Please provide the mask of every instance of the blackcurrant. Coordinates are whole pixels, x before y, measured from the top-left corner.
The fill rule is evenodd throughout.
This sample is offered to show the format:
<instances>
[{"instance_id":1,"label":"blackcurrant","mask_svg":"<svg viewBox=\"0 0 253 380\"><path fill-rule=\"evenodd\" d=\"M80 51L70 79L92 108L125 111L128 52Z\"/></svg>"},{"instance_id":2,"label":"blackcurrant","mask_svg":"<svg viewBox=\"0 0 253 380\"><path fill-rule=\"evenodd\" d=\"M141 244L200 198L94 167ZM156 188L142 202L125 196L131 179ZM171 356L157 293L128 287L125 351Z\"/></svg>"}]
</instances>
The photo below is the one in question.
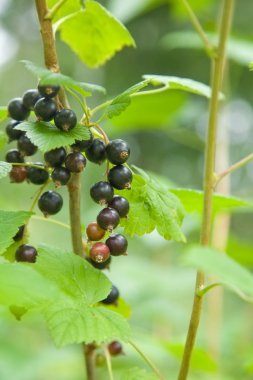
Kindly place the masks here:
<instances>
[{"instance_id":1,"label":"blackcurrant","mask_svg":"<svg viewBox=\"0 0 253 380\"><path fill-rule=\"evenodd\" d=\"M86 156L89 161L99 164L102 164L105 160L106 158L105 145L104 141L103 141L99 139L94 139L91 144L85 151Z\"/></svg>"},{"instance_id":2,"label":"blackcurrant","mask_svg":"<svg viewBox=\"0 0 253 380\"><path fill-rule=\"evenodd\" d=\"M90 195L93 200L97 203L104 205L111 201L113 199L114 191L113 187L107 182L103 181L102 181L95 183L90 189Z\"/></svg>"},{"instance_id":3,"label":"blackcurrant","mask_svg":"<svg viewBox=\"0 0 253 380\"><path fill-rule=\"evenodd\" d=\"M60 194L54 191L50 190L45 192L41 195L41 196L38 201L38 206L45 216L49 215L53 215L59 212L61 209L63 205L63 200Z\"/></svg>"},{"instance_id":4,"label":"blackcurrant","mask_svg":"<svg viewBox=\"0 0 253 380\"><path fill-rule=\"evenodd\" d=\"M19 121L11 120L7 125L5 130L7 135L9 138L9 142L13 141L14 140L18 140L24 133L23 131L16 129L14 127L21 123Z\"/></svg>"},{"instance_id":5,"label":"blackcurrant","mask_svg":"<svg viewBox=\"0 0 253 380\"><path fill-rule=\"evenodd\" d=\"M103 229L107 230L111 232L114 228L116 228L119 223L120 219L118 212L116 210L106 207L108 208L105 208L101 211L100 212L97 217L97 222L99 226Z\"/></svg>"},{"instance_id":6,"label":"blackcurrant","mask_svg":"<svg viewBox=\"0 0 253 380\"><path fill-rule=\"evenodd\" d=\"M106 151L107 159L112 163L116 165L125 163L126 162L130 154L130 149L128 145L124 140L120 139L116 139L109 142L106 147Z\"/></svg>"},{"instance_id":7,"label":"blackcurrant","mask_svg":"<svg viewBox=\"0 0 253 380\"><path fill-rule=\"evenodd\" d=\"M108 204L109 207L113 208L119 213L120 217L126 217L129 211L129 207L130 208L128 200L125 198L124 197L115 195L111 201Z\"/></svg>"},{"instance_id":8,"label":"blackcurrant","mask_svg":"<svg viewBox=\"0 0 253 380\"><path fill-rule=\"evenodd\" d=\"M78 151L82 152L89 148L92 143L94 138L93 137L92 133L91 133L90 129L88 129L90 136L90 138L86 140L76 140L74 144L71 145L71 147L74 151Z\"/></svg>"},{"instance_id":9,"label":"blackcurrant","mask_svg":"<svg viewBox=\"0 0 253 380\"><path fill-rule=\"evenodd\" d=\"M72 110L68 109L62 109L55 114L54 118L54 122L57 128L63 131L68 131L72 129L76 126L77 122L77 118L75 113Z\"/></svg>"},{"instance_id":10,"label":"blackcurrant","mask_svg":"<svg viewBox=\"0 0 253 380\"><path fill-rule=\"evenodd\" d=\"M110 169L109 173L108 174L108 180L111 185L115 188L120 190L125 189L130 189L131 187L132 177L132 173L126 166L122 165L117 165Z\"/></svg>"},{"instance_id":11,"label":"blackcurrant","mask_svg":"<svg viewBox=\"0 0 253 380\"><path fill-rule=\"evenodd\" d=\"M111 356L115 356L119 355L123 353L123 349L122 344L118 341L112 341L107 347L109 352Z\"/></svg>"},{"instance_id":12,"label":"blackcurrant","mask_svg":"<svg viewBox=\"0 0 253 380\"><path fill-rule=\"evenodd\" d=\"M119 234L113 234L107 239L105 243L108 247L110 251L113 256L118 256L124 254L126 254L128 245L128 241L127 240L123 235Z\"/></svg>"},{"instance_id":13,"label":"blackcurrant","mask_svg":"<svg viewBox=\"0 0 253 380\"><path fill-rule=\"evenodd\" d=\"M86 232L87 236L90 241L97 241L101 240L104 236L106 231L99 226L96 222L94 222L87 225Z\"/></svg>"},{"instance_id":14,"label":"blackcurrant","mask_svg":"<svg viewBox=\"0 0 253 380\"><path fill-rule=\"evenodd\" d=\"M13 183L20 183L24 181L27 177L27 171L26 167L20 166L13 166L10 172L9 173L10 181Z\"/></svg>"},{"instance_id":15,"label":"blackcurrant","mask_svg":"<svg viewBox=\"0 0 253 380\"><path fill-rule=\"evenodd\" d=\"M17 248L15 255L16 261L21 262L28 262L33 263L36 261L37 251L33 246L28 245L24 244Z\"/></svg>"},{"instance_id":16,"label":"blackcurrant","mask_svg":"<svg viewBox=\"0 0 253 380\"><path fill-rule=\"evenodd\" d=\"M28 167L27 172L27 177L28 181L34 184L41 185L48 181L49 175L48 171L43 168L44 167L43 163L37 163L37 162L33 164L41 167L42 168Z\"/></svg>"},{"instance_id":17,"label":"blackcurrant","mask_svg":"<svg viewBox=\"0 0 253 380\"><path fill-rule=\"evenodd\" d=\"M71 172L66 168L61 166L60 167L56 167L53 171L51 176L53 181L54 181L56 187L59 187L67 184L71 176Z\"/></svg>"},{"instance_id":18,"label":"blackcurrant","mask_svg":"<svg viewBox=\"0 0 253 380\"><path fill-rule=\"evenodd\" d=\"M23 103L27 109L32 110L33 110L36 103L42 96L41 95L38 91L39 90L34 89L30 89L26 91L23 96Z\"/></svg>"},{"instance_id":19,"label":"blackcurrant","mask_svg":"<svg viewBox=\"0 0 253 380\"><path fill-rule=\"evenodd\" d=\"M26 156L30 156L36 153L37 149L37 146L33 144L29 138L25 135L22 135L18 140L17 146L18 148L21 153L22 154Z\"/></svg>"},{"instance_id":20,"label":"blackcurrant","mask_svg":"<svg viewBox=\"0 0 253 380\"><path fill-rule=\"evenodd\" d=\"M105 244L100 242L96 242L91 248L89 252L89 257L94 261L98 263L106 262L105 261L109 259L110 253L108 246Z\"/></svg>"},{"instance_id":21,"label":"blackcurrant","mask_svg":"<svg viewBox=\"0 0 253 380\"><path fill-rule=\"evenodd\" d=\"M51 99L45 98L40 98L36 103L34 107L34 111L38 119L44 121L51 121L54 117L57 111L57 107L55 101Z\"/></svg>"},{"instance_id":22,"label":"blackcurrant","mask_svg":"<svg viewBox=\"0 0 253 380\"><path fill-rule=\"evenodd\" d=\"M109 256L109 258L105 261L101 263L96 262L91 259L90 257L86 258L86 259L91 265L97 269L103 270L104 269L109 269L111 261L111 256Z\"/></svg>"},{"instance_id":23,"label":"blackcurrant","mask_svg":"<svg viewBox=\"0 0 253 380\"><path fill-rule=\"evenodd\" d=\"M58 93L60 89L60 86L41 85L39 83L38 88L38 90L41 95L47 98L54 98Z\"/></svg>"},{"instance_id":24,"label":"blackcurrant","mask_svg":"<svg viewBox=\"0 0 253 380\"><path fill-rule=\"evenodd\" d=\"M107 297L103 300L101 302L105 304L117 304L117 301L119 297L119 291L116 286L112 285L112 287L111 291Z\"/></svg>"},{"instance_id":25,"label":"blackcurrant","mask_svg":"<svg viewBox=\"0 0 253 380\"><path fill-rule=\"evenodd\" d=\"M13 98L8 104L8 113L11 118L18 121L22 121L28 118L30 112L28 108L27 109L23 103L23 102L22 98Z\"/></svg>"},{"instance_id":26,"label":"blackcurrant","mask_svg":"<svg viewBox=\"0 0 253 380\"><path fill-rule=\"evenodd\" d=\"M58 148L56 148L47 152L44 154L44 158L48 166L55 167L61 166L64 162L66 157L66 150L62 147Z\"/></svg>"},{"instance_id":27,"label":"blackcurrant","mask_svg":"<svg viewBox=\"0 0 253 380\"><path fill-rule=\"evenodd\" d=\"M24 159L19 150L15 149L11 149L6 153L5 160L9 163L24 163Z\"/></svg>"},{"instance_id":28,"label":"blackcurrant","mask_svg":"<svg viewBox=\"0 0 253 380\"><path fill-rule=\"evenodd\" d=\"M72 172L77 173L83 171L86 165L86 158L79 152L74 152L69 154L68 154L65 160L65 164L66 168Z\"/></svg>"},{"instance_id":29,"label":"blackcurrant","mask_svg":"<svg viewBox=\"0 0 253 380\"><path fill-rule=\"evenodd\" d=\"M18 232L16 234L13 238L14 241L18 241L22 240L23 236L24 236L25 226L26 225L23 225L18 228Z\"/></svg>"}]
</instances>

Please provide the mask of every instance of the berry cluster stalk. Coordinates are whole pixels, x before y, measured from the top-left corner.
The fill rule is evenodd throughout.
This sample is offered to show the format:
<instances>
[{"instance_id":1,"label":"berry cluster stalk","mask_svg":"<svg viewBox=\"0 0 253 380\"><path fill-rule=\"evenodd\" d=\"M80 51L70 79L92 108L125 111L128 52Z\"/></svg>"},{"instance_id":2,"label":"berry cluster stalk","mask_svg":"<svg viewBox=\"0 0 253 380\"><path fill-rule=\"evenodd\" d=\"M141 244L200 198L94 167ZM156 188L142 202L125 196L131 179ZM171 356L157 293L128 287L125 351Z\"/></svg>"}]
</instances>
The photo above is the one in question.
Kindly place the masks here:
<instances>
[{"instance_id":1,"label":"berry cluster stalk","mask_svg":"<svg viewBox=\"0 0 253 380\"><path fill-rule=\"evenodd\" d=\"M39 21L43 45L45 66L52 71L56 72L60 71L56 49L54 36L51 18L48 17L49 12L46 0L35 0L36 7ZM80 219L80 186L81 188L80 174L73 173L68 185L69 195L70 220L73 250L75 254L82 255L83 251L82 244L81 226ZM95 370L93 350L92 350L84 345L84 355L86 364L87 380L95 380ZM64 108L68 108L68 102L64 91L62 88L59 93L59 101Z\"/></svg>"},{"instance_id":2,"label":"berry cluster stalk","mask_svg":"<svg viewBox=\"0 0 253 380\"><path fill-rule=\"evenodd\" d=\"M215 152L216 154L216 139L218 115L219 103L219 93L221 88L225 63L226 57L226 44L229 34L233 11L233 0L223 0L221 17L220 22L219 39L217 55L213 60L213 67L211 84L212 90L210 105L208 129L206 150L205 155L204 193L204 203L201 236L200 240L202 245L206 246L210 244L212 221L212 200L214 184ZM203 300L203 298L196 293L204 287L204 273L198 271L196 279L196 284L195 293L190 322L183 355L178 380L186 380L188 375L191 358L195 341L200 318Z\"/></svg>"}]
</instances>

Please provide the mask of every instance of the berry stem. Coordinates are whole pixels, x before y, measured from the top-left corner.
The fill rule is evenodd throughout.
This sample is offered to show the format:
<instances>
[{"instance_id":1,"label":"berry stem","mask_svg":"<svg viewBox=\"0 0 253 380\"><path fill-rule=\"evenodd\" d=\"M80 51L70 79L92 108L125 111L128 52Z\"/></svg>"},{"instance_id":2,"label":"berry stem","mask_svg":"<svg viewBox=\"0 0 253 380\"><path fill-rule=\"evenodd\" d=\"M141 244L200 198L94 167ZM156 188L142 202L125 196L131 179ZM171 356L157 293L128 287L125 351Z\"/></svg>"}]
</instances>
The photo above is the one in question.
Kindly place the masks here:
<instances>
[{"instance_id":1,"label":"berry stem","mask_svg":"<svg viewBox=\"0 0 253 380\"><path fill-rule=\"evenodd\" d=\"M35 194L32 204L29 210L29 212L33 212L33 211L37 204L38 200L40 196L43 192L45 188L46 188L50 181L49 179L48 181L43 184L38 190Z\"/></svg>"},{"instance_id":2,"label":"berry stem","mask_svg":"<svg viewBox=\"0 0 253 380\"><path fill-rule=\"evenodd\" d=\"M215 163L216 149L216 139L219 103L219 94L222 82L225 62L226 58L225 52L226 50L226 44L229 34L232 19L234 0L223 0L221 17L220 22L219 39L217 55L213 60L213 72L211 84L212 92L210 103L208 130L205 157L204 191L204 202L201 234L200 243L205 246L210 245L212 221L212 207L213 185L213 176ZM202 308L203 298L198 295L198 291L204 287L204 272L197 272L195 292L191 316L183 356L179 373L178 380L187 380L192 355L200 318Z\"/></svg>"},{"instance_id":3,"label":"berry stem","mask_svg":"<svg viewBox=\"0 0 253 380\"><path fill-rule=\"evenodd\" d=\"M11 165L16 166L32 167L38 169L44 169L42 170L50 171L47 167L43 165L39 165L27 163L11 163Z\"/></svg>"},{"instance_id":4,"label":"berry stem","mask_svg":"<svg viewBox=\"0 0 253 380\"><path fill-rule=\"evenodd\" d=\"M42 221L50 223L55 224L64 228L70 230L70 225L67 224L62 222L55 219L50 218L50 219L42 217L36 215L32 215L31 218L34 220Z\"/></svg>"},{"instance_id":5,"label":"berry stem","mask_svg":"<svg viewBox=\"0 0 253 380\"><path fill-rule=\"evenodd\" d=\"M108 371L109 378L110 380L114 380L113 373L112 369L111 356L106 346L103 347L103 348L106 360L107 367Z\"/></svg>"}]
</instances>

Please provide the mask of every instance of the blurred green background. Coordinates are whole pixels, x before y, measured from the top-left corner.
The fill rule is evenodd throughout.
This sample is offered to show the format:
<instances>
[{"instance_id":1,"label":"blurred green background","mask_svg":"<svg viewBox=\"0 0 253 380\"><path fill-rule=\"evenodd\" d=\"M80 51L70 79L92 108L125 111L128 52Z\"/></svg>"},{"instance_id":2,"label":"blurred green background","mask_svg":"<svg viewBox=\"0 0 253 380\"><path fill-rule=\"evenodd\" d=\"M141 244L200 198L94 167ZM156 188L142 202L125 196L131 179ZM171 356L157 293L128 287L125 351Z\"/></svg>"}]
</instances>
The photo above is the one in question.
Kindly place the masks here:
<instances>
[{"instance_id":1,"label":"blurred green background","mask_svg":"<svg viewBox=\"0 0 253 380\"><path fill-rule=\"evenodd\" d=\"M179 262L184 246L163 240L156 232L148 236L129 239L129 257L115 258L108 275L119 288L122 295L132 308L131 324L134 339L161 369L167 379L175 379L189 320L195 277L195 271L181 267ZM202 49L170 49L164 38L167 33L193 31L186 14L177 1L161 0L100 1L125 23L136 41L137 49L124 49L102 68L92 70L85 68L67 46L57 39L57 45L62 71L71 77L106 87L108 99L141 80L142 74L160 74L187 77L209 84L210 62ZM178 187L202 189L203 153L208 113L208 101L196 96L179 94L175 92L156 108L142 110L129 119L106 123L105 129L110 137L120 137L127 140L131 147L131 163L165 177ZM253 353L252 306L243 302L233 294L225 291L224 299L220 293L216 303L207 298L198 337L192 372L188 380L216 380L253 379ZM0 309L0 380L80 380L84 378L82 355L80 347L67 347L58 351L53 345L42 321L37 315L27 314L20 323L5 309ZM228 131L230 146L230 162L234 162L252 152L253 130L253 75L246 66L253 58L252 18L253 3L246 0L240 0L236 5L233 35L241 40L232 50L234 58L229 61L229 68L226 73L226 91L229 95L220 115L220 127ZM0 0L0 104L5 106L11 98L22 95L25 90L36 86L36 81L19 61L25 58L39 64L43 63L42 46L33 2L25 0ZM231 216L231 237L229 241L229 253L243 260L249 268L253 267L253 216L251 212L237 213ZM36 188L33 184L12 185L7 178L1 181L0 207L7 210L29 209ZM30 231L30 242L35 245L41 242L59 246L65 249L71 247L70 236L60 227L38 220L32 220ZM94 220L99 209L89 198L89 187L103 176L105 168L89 164L83 176L82 201L82 221L84 225ZM231 194L252 201L253 173L253 162L231 176ZM206 30L211 32L215 30L220 2L216 0L190 1ZM145 368L145 364L130 346L124 346L125 356L113 359L115 380L119 379L126 368L137 366ZM200 219L198 214L186 215L183 228L189 242L198 240ZM65 207L56 218L68 224L68 211L65 187L59 191L65 199ZM89 100L92 107L105 99L100 95ZM103 365L99 370L99 379L108 379L106 369ZM0 159L4 158L5 153L14 143L0 152ZM219 144L224 144L224 133L218 137ZM213 334L213 322L217 324L217 333ZM80 113L78 106L73 102L73 109ZM218 352L209 348L219 346ZM35 161L42 160L38 153ZM218 299L223 302L221 309ZM1 124L3 131L6 123Z\"/></svg>"}]
</instances>

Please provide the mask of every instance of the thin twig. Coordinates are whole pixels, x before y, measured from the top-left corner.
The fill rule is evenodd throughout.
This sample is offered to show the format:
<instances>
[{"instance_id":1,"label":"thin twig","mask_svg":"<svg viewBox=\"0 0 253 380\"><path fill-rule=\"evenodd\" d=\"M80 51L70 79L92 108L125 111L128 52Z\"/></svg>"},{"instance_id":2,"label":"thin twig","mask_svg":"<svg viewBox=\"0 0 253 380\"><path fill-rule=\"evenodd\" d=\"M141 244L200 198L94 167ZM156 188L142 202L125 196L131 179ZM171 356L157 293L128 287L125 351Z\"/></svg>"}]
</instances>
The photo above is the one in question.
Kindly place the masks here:
<instances>
[{"instance_id":1,"label":"thin twig","mask_svg":"<svg viewBox=\"0 0 253 380\"><path fill-rule=\"evenodd\" d=\"M108 371L109 377L110 380L114 380L113 373L112 369L111 356L106 346L103 347L103 348L106 360L107 367Z\"/></svg>"},{"instance_id":2,"label":"thin twig","mask_svg":"<svg viewBox=\"0 0 253 380\"><path fill-rule=\"evenodd\" d=\"M41 217L36 215L32 215L31 217L34 221L35 220L41 221L54 224L64 228L70 230L70 225L67 224L57 220L56 219L48 218Z\"/></svg>"},{"instance_id":3,"label":"thin twig","mask_svg":"<svg viewBox=\"0 0 253 380\"><path fill-rule=\"evenodd\" d=\"M45 16L45 19L48 20L52 20L58 11L67 0L59 0L47 13Z\"/></svg>"}]
</instances>

